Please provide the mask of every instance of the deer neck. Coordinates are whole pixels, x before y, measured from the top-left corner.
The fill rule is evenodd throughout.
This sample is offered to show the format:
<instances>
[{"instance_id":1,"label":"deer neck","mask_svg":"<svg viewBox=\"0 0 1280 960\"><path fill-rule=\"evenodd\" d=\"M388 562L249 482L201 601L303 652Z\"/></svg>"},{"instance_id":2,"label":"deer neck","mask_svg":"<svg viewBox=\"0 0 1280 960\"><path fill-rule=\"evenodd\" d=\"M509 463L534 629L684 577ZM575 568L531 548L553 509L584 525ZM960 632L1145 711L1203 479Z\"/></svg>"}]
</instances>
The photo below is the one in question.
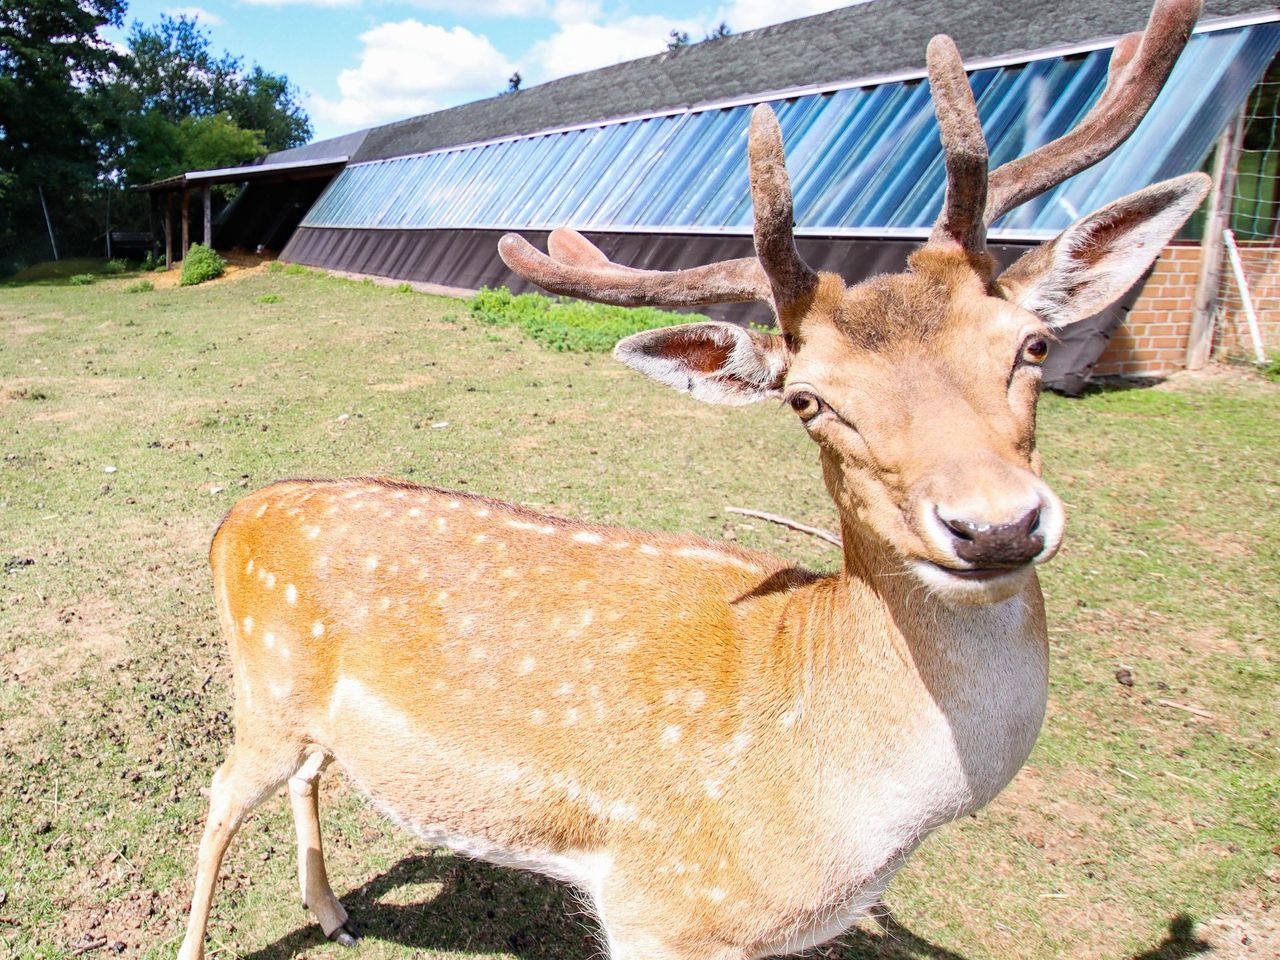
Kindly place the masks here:
<instances>
[{"instance_id":1,"label":"deer neck","mask_svg":"<svg viewBox=\"0 0 1280 960\"><path fill-rule=\"evenodd\" d=\"M982 606L954 606L936 600L869 536L844 524L845 563L841 575L813 584L788 609L783 631L804 652L811 684L828 687L810 699L825 716L813 717L812 732L828 741L822 754L846 757L841 761L854 779L882 772L891 779L920 777L923 789L940 802L938 815L947 820L985 804L1010 780L1025 760L1041 726L1047 692L1047 647L1042 598L1034 575L1023 591L1006 601ZM943 773L951 782L951 790L935 790ZM873 742L885 738L895 749L877 749ZM922 763L926 766L908 771L888 768ZM929 821L935 812L919 810L921 821Z\"/></svg>"}]
</instances>

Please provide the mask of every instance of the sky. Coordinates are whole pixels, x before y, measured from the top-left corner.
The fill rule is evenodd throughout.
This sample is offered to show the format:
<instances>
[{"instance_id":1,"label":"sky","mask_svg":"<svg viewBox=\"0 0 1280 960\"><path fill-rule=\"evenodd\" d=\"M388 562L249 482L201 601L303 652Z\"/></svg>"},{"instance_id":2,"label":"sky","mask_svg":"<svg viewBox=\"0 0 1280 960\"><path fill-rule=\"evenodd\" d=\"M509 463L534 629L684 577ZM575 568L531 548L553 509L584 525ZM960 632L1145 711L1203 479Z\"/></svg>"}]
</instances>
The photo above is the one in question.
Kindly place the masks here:
<instances>
[{"instance_id":1,"label":"sky","mask_svg":"<svg viewBox=\"0 0 1280 960\"><path fill-rule=\"evenodd\" d=\"M524 88L552 79L663 51L671 30L684 31L697 40L723 21L735 33L844 6L860 0L638 0L629 3L606 0L203 0L197 5L180 0L130 0L125 29L104 31L108 39L121 44L131 22L156 23L161 15L196 17L210 34L215 51L226 50L275 73L283 73L298 87L319 139L495 95L506 88L508 79L518 70Z\"/></svg>"}]
</instances>

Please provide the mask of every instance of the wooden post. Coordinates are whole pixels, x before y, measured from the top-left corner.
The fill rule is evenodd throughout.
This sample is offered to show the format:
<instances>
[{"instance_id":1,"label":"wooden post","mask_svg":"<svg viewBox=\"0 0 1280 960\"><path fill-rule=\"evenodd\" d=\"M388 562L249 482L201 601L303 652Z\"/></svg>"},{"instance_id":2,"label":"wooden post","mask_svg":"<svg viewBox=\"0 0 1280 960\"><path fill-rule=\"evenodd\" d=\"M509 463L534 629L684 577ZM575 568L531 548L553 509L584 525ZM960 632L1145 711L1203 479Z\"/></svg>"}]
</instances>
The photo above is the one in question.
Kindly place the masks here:
<instances>
[{"instance_id":1,"label":"wooden post","mask_svg":"<svg viewBox=\"0 0 1280 960\"><path fill-rule=\"evenodd\" d=\"M173 260L173 193L166 190L165 195L164 225L165 247L165 267L166 271L172 268Z\"/></svg>"},{"instance_id":2,"label":"wooden post","mask_svg":"<svg viewBox=\"0 0 1280 960\"><path fill-rule=\"evenodd\" d=\"M211 203L211 187L207 185L202 189L203 212L203 243L207 248L212 249L212 226Z\"/></svg>"},{"instance_id":3,"label":"wooden post","mask_svg":"<svg viewBox=\"0 0 1280 960\"><path fill-rule=\"evenodd\" d=\"M1223 231L1229 226L1237 166L1243 138L1245 116L1242 110L1218 140L1208 209L1202 241L1200 267L1186 357L1186 368L1192 371L1204 367L1209 360L1213 338L1213 323L1220 285L1223 250Z\"/></svg>"},{"instance_id":4,"label":"wooden post","mask_svg":"<svg viewBox=\"0 0 1280 960\"><path fill-rule=\"evenodd\" d=\"M183 188L181 195L181 259L185 261L189 249L190 241L190 218L189 201L190 197L188 189Z\"/></svg>"},{"instance_id":5,"label":"wooden post","mask_svg":"<svg viewBox=\"0 0 1280 960\"><path fill-rule=\"evenodd\" d=\"M154 257L154 252L157 241L157 199L155 191L149 191L148 214L148 221L150 241L150 249L152 257Z\"/></svg>"}]
</instances>

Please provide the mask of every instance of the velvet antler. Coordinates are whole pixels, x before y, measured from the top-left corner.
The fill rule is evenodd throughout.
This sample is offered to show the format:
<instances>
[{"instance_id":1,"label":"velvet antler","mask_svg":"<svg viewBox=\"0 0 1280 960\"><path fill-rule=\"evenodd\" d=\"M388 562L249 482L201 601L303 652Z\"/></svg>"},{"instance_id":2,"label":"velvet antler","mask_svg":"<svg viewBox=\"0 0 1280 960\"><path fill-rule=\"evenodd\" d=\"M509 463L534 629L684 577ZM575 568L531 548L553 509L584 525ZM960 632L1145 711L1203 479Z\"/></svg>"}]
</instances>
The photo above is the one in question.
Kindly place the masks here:
<instances>
[{"instance_id":1,"label":"velvet antler","mask_svg":"<svg viewBox=\"0 0 1280 960\"><path fill-rule=\"evenodd\" d=\"M987 149L972 92L956 47L949 37L938 35L929 44L927 56L930 85L946 159L947 181L946 200L931 237L931 243L954 243L969 251L981 251L985 242L985 227L1019 205L1051 189L1108 156L1135 130L1157 97L1191 33L1202 6L1202 0L1156 0L1146 30L1122 37L1113 50L1106 88L1086 117L1061 137L987 174Z\"/></svg>"},{"instance_id":2,"label":"velvet antler","mask_svg":"<svg viewBox=\"0 0 1280 960\"><path fill-rule=\"evenodd\" d=\"M1062 137L996 169L990 174L985 219L989 225L1010 210L1047 191L1108 156L1135 130L1160 92L1187 41L1202 8L1202 0L1156 0L1146 30L1124 36L1113 49L1106 89L1084 119Z\"/></svg>"},{"instance_id":3,"label":"velvet antler","mask_svg":"<svg viewBox=\"0 0 1280 960\"><path fill-rule=\"evenodd\" d=\"M784 162L780 130L771 109L761 105L754 110L749 140L749 171L755 214L756 257L728 260L688 269L671 271L643 270L614 263L580 233L563 227L550 233L547 254L541 253L517 234L507 234L498 242L503 261L517 274L553 293L617 305L684 307L755 300L772 304L785 331L792 324L797 305L804 303L816 283L816 275L800 258L795 249L792 227L792 199Z\"/></svg>"},{"instance_id":4,"label":"velvet antler","mask_svg":"<svg viewBox=\"0 0 1280 960\"><path fill-rule=\"evenodd\" d=\"M956 46L949 36L938 35L931 40L926 51L931 95L939 125L947 178L944 206L931 234L931 244L957 244L966 251L981 252L985 246L985 222L983 218L988 188L988 150L981 126L973 93Z\"/></svg>"}]
</instances>

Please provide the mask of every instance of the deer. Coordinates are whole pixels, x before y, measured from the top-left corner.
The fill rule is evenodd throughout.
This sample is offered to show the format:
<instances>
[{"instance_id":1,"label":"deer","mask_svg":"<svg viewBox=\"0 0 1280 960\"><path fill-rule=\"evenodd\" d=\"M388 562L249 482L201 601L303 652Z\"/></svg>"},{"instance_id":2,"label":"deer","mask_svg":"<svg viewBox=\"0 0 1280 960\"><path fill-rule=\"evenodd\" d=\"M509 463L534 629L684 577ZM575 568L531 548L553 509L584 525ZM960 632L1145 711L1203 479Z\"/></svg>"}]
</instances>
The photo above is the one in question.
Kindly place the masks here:
<instances>
[{"instance_id":1,"label":"deer","mask_svg":"<svg viewBox=\"0 0 1280 960\"><path fill-rule=\"evenodd\" d=\"M299 892L329 938L351 946L359 935L325 873L316 786L331 762L380 810L431 845L570 883L594 912L608 960L743 960L800 951L839 935L879 903L888 881L932 831L991 802L1027 760L1045 715L1048 670L1045 609L1036 570L1060 549L1064 506L1043 479L1035 429L1042 366L1056 331L1109 305L1139 278L1207 193L1207 177L1194 173L1150 186L1099 209L1000 272L986 248L987 227L1005 213L1104 158L1134 130L1164 83L1200 12L1199 0L1157 0L1146 29L1116 43L1104 94L1072 132L992 171L970 83L955 43L940 34L927 45L927 68L947 176L941 213L905 271L848 285L837 275L812 271L795 249L791 194L779 124L767 104L753 108L747 149L756 256L663 273L616 264L573 229L552 231L545 254L514 233L500 239L500 255L515 273L553 293L614 304L683 307L759 300L774 309L778 334L711 320L647 331L619 341L614 355L626 365L701 402L736 405L777 397L816 444L822 477L839 519L844 558L837 572L821 575L737 544L560 519L492 499L378 478L282 481L241 499L221 522L210 547L216 609L232 663L235 739L213 780L181 960L200 960L219 865L233 835L255 807L286 785L296 826Z\"/></svg>"}]
</instances>

